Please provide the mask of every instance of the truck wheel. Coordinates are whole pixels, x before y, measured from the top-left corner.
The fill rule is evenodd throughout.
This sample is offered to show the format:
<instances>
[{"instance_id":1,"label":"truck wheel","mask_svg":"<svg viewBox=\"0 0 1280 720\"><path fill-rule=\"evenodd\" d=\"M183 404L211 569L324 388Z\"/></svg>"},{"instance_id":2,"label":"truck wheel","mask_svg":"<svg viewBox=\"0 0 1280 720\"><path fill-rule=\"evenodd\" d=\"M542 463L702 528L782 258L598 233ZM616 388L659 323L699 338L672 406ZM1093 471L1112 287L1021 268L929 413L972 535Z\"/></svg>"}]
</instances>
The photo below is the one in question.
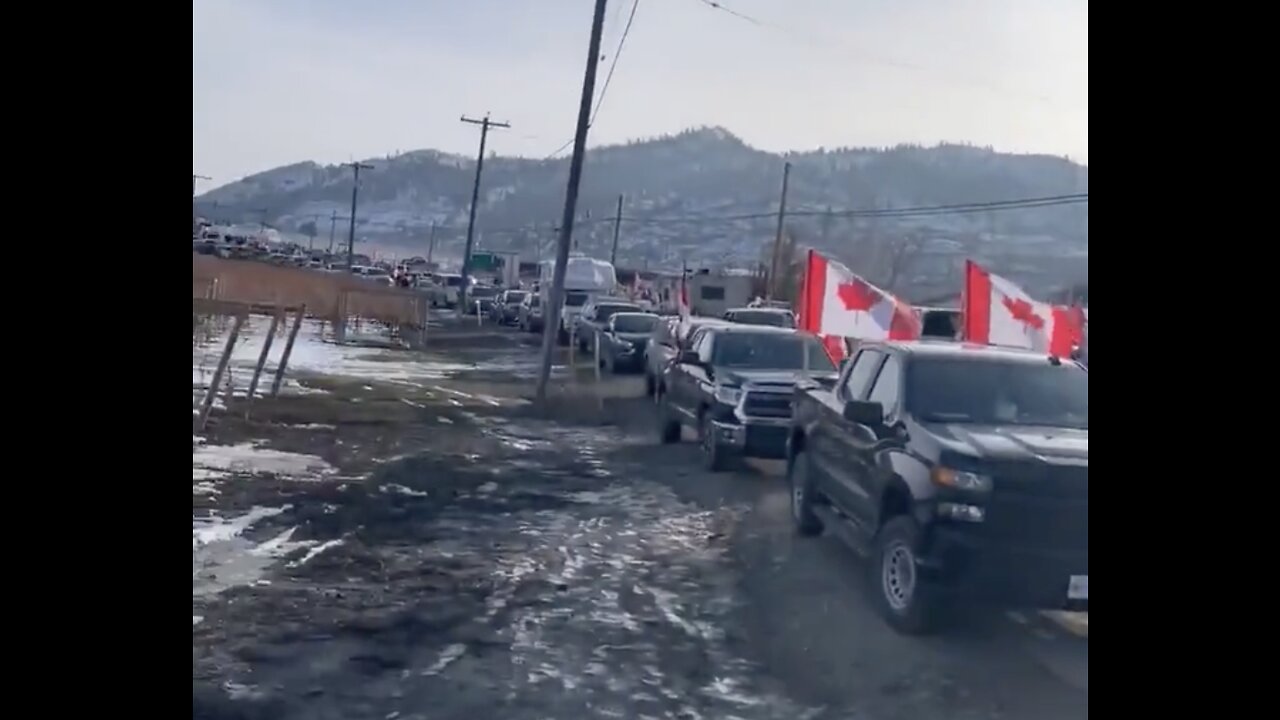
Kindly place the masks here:
<instances>
[{"instance_id":1,"label":"truck wheel","mask_svg":"<svg viewBox=\"0 0 1280 720\"><path fill-rule=\"evenodd\" d=\"M646 369L645 374L646 396L650 397L654 396L656 389L656 384L652 374L651 376Z\"/></svg>"},{"instance_id":2,"label":"truck wheel","mask_svg":"<svg viewBox=\"0 0 1280 720\"><path fill-rule=\"evenodd\" d=\"M657 413L660 442L664 444L671 444L679 442L681 438L682 427L680 421L671 419L671 413L668 406L665 394L659 394Z\"/></svg>"},{"instance_id":3,"label":"truck wheel","mask_svg":"<svg viewBox=\"0 0 1280 720\"><path fill-rule=\"evenodd\" d=\"M563 328L558 331L558 344L562 346L568 346L570 338L568 334Z\"/></svg>"},{"instance_id":4,"label":"truck wheel","mask_svg":"<svg viewBox=\"0 0 1280 720\"><path fill-rule=\"evenodd\" d=\"M791 493L791 504L793 524L797 534L804 536L817 536L823 531L823 524L813 511L813 498L810 456L802 449L792 460L788 467L788 477Z\"/></svg>"},{"instance_id":5,"label":"truck wheel","mask_svg":"<svg viewBox=\"0 0 1280 720\"><path fill-rule=\"evenodd\" d=\"M713 472L718 472L726 469L727 462L723 448L715 439L714 426L709 412L704 412L699 422L699 437L705 465L707 469Z\"/></svg>"},{"instance_id":6,"label":"truck wheel","mask_svg":"<svg viewBox=\"0 0 1280 720\"><path fill-rule=\"evenodd\" d=\"M891 519L877 532L874 555L868 565L871 576L868 583L880 612L890 626L900 633L910 635L924 635L936 631L941 623L941 609L934 594L920 582L917 554L920 546L920 530L913 518L903 515Z\"/></svg>"}]
</instances>

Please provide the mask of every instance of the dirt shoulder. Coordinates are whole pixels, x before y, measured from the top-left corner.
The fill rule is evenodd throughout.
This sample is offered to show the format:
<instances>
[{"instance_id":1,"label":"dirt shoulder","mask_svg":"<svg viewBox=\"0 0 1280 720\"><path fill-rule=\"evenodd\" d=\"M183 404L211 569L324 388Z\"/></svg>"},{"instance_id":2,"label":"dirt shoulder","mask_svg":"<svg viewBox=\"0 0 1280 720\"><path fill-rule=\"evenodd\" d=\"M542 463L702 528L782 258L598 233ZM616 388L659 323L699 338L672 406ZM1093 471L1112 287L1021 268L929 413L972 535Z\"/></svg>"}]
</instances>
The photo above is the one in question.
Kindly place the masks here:
<instances>
[{"instance_id":1,"label":"dirt shoulder","mask_svg":"<svg viewBox=\"0 0 1280 720\"><path fill-rule=\"evenodd\" d=\"M577 385L563 384L546 417L527 404L534 351L530 336L457 327L435 336L431 352L411 355L375 349L308 348L292 393L254 402L247 420L234 402L193 446L193 718L355 718L813 718L1087 717L1087 691L1035 653L1078 668L1078 659L1031 644L1035 637L1005 622L968 638L921 643L891 636L859 601L848 558L829 543L798 544L785 526L785 493L776 480L751 472L710 475L698 470L693 447L656 445L652 413L636 377L612 381L598 393L584 369Z\"/></svg>"}]
</instances>

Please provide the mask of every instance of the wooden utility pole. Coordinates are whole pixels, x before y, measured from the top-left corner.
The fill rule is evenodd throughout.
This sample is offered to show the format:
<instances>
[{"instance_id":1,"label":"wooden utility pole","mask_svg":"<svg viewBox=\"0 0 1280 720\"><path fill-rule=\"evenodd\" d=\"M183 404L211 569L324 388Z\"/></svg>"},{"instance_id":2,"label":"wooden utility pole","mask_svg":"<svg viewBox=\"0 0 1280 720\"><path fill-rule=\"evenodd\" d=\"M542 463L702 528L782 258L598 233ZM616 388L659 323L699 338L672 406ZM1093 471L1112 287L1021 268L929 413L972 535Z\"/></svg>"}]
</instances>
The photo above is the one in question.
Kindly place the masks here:
<instances>
[{"instance_id":1,"label":"wooden utility pole","mask_svg":"<svg viewBox=\"0 0 1280 720\"><path fill-rule=\"evenodd\" d=\"M545 406L547 388L564 299L564 288L578 193L582 170L600 51L602 29L607 0L596 0L585 71L565 202L561 225L549 304L544 310L543 340L536 394L537 401Z\"/></svg>"},{"instance_id":2,"label":"wooden utility pole","mask_svg":"<svg viewBox=\"0 0 1280 720\"><path fill-rule=\"evenodd\" d=\"M347 254L347 273L352 272L354 253L355 230L358 192L360 173L361 169L373 169L372 165L356 162L346 164L354 169L353 186L351 205Z\"/></svg>"},{"instance_id":3,"label":"wooden utility pole","mask_svg":"<svg viewBox=\"0 0 1280 720\"><path fill-rule=\"evenodd\" d=\"M767 286L767 299L773 299L777 289L777 278L780 252L784 229L786 206L791 163L787 161L784 165L784 171L776 231L771 257L770 271Z\"/></svg>"},{"instance_id":4,"label":"wooden utility pole","mask_svg":"<svg viewBox=\"0 0 1280 720\"><path fill-rule=\"evenodd\" d=\"M433 222L430 229L428 253L426 262L431 263L432 261L436 239L437 224Z\"/></svg>"},{"instance_id":5,"label":"wooden utility pole","mask_svg":"<svg viewBox=\"0 0 1280 720\"><path fill-rule=\"evenodd\" d=\"M619 194L617 202L612 247L610 259L610 263L616 266L616 259L618 247L620 230L620 226L624 196L623 194Z\"/></svg>"},{"instance_id":6,"label":"wooden utility pole","mask_svg":"<svg viewBox=\"0 0 1280 720\"><path fill-rule=\"evenodd\" d=\"M487 113L483 119L478 120L462 116L461 122L481 125L481 135L475 175L461 271L460 304L469 294L469 280L471 264L471 256L474 240L474 228L477 210L480 185L488 131L491 127L510 128L510 123L493 122Z\"/></svg>"},{"instance_id":7,"label":"wooden utility pole","mask_svg":"<svg viewBox=\"0 0 1280 720\"><path fill-rule=\"evenodd\" d=\"M344 216L338 216L335 209L331 214L331 225L328 249L328 254L331 256L334 250L335 241L336 221L341 220L348 219Z\"/></svg>"}]
</instances>

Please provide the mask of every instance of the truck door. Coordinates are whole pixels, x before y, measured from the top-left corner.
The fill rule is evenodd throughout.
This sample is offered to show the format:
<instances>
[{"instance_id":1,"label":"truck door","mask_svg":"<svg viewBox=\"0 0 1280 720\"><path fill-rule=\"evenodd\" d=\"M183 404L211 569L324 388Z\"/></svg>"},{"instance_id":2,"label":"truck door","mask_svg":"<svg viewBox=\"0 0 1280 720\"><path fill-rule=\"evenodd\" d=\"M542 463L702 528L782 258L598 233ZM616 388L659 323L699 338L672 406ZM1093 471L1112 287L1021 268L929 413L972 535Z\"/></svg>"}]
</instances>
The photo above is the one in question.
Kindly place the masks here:
<instances>
[{"instance_id":1,"label":"truck door","mask_svg":"<svg viewBox=\"0 0 1280 720\"><path fill-rule=\"evenodd\" d=\"M884 353L873 349L863 349L852 361L852 366L835 392L837 407L815 427L817 437L810 437L810 445L814 450L814 459L821 477L819 489L852 520L859 524L864 522L866 509L870 504L870 499L860 482L853 465L853 452L855 447L864 446L874 442L875 436L871 429L852 423L843 417L843 406L847 401L864 399L884 359Z\"/></svg>"},{"instance_id":2,"label":"truck door","mask_svg":"<svg viewBox=\"0 0 1280 720\"><path fill-rule=\"evenodd\" d=\"M902 364L900 359L891 354L883 362L871 385L865 400L880 403L884 410L884 423L876 427L860 426L841 419L849 431L842 434L842 453L845 457L848 470L849 494L855 504L850 508L860 526L870 530L878 527L880 488L888 480L888 471L882 468L878 457L889 449L882 444L897 434L895 425L901 414L902 402Z\"/></svg>"}]
</instances>

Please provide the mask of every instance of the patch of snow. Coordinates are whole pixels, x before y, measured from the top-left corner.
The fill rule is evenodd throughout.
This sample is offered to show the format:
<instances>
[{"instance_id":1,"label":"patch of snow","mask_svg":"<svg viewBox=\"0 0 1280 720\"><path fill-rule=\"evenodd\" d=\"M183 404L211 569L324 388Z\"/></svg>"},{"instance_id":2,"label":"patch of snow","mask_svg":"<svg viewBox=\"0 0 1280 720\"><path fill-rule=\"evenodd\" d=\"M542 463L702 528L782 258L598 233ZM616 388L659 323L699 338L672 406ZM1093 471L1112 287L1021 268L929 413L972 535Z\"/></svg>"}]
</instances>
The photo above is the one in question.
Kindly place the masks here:
<instances>
[{"instance_id":1,"label":"patch of snow","mask_svg":"<svg viewBox=\"0 0 1280 720\"><path fill-rule=\"evenodd\" d=\"M239 517L227 519L219 517L216 513L205 519L193 518L193 550L204 545L229 540L236 537L260 520L282 514L290 505L275 508L255 507Z\"/></svg>"},{"instance_id":2,"label":"patch of snow","mask_svg":"<svg viewBox=\"0 0 1280 720\"><path fill-rule=\"evenodd\" d=\"M252 443L245 443L231 446L200 446L193 451L193 479L200 480L222 477L231 474L269 474L293 480L319 480L334 473L336 469L319 457L264 448Z\"/></svg>"}]
</instances>

